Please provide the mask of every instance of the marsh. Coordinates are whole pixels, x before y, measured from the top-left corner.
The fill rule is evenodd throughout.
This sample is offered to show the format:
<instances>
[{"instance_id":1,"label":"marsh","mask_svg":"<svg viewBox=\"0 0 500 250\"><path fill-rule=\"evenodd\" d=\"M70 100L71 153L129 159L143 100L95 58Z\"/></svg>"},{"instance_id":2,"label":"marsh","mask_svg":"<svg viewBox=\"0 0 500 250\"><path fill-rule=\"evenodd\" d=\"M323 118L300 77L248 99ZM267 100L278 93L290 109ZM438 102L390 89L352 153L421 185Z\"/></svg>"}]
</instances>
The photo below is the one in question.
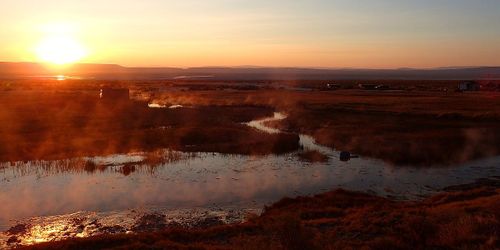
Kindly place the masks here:
<instances>
[{"instance_id":1,"label":"marsh","mask_svg":"<svg viewBox=\"0 0 500 250\"><path fill-rule=\"evenodd\" d=\"M65 92L41 91L34 84L29 92L17 90L1 97L3 106L1 132L0 202L5 205L0 208L0 230L7 230L18 225L28 225L25 237L17 236L25 244L30 244L36 227L37 232L52 231L51 236L41 237L40 241L60 239L77 234L78 226L54 231L55 226L70 220L98 221L101 228L119 227L132 232L142 215L161 214L181 223L180 217L203 221L209 213L219 220L233 223L245 221L247 211L259 214L263 208L282 198L315 195L336 188L362 191L397 200L421 200L447 187L500 176L497 136L498 109L494 108L485 113L480 109L484 106L496 107L497 103L483 94L462 96L455 94L444 95L432 92L368 93L351 90L328 92L309 92L282 90L258 90L246 91L202 90L172 94L146 91L129 82L132 100L103 103L98 97L98 84L83 83L84 89L69 89ZM446 112L461 116L460 121L432 110L420 109L421 105L439 105L448 104ZM101 233L94 224L85 224L86 237ZM473 109L452 104L472 99L476 104ZM346 150L358 156L342 162L339 155ZM420 142L411 138L428 138ZM400 104L384 106L384 102ZM162 83L150 82L151 87Z\"/></svg>"}]
</instances>

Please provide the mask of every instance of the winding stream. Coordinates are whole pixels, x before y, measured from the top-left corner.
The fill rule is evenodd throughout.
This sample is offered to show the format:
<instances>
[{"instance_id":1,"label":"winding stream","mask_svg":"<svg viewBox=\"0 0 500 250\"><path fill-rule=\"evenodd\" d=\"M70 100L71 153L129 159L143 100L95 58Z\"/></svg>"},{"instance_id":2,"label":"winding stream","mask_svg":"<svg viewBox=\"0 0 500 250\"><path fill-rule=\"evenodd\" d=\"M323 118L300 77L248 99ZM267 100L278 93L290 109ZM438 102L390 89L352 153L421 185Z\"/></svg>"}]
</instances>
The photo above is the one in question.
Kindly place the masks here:
<instances>
[{"instance_id":1,"label":"winding stream","mask_svg":"<svg viewBox=\"0 0 500 250\"><path fill-rule=\"evenodd\" d=\"M187 153L165 150L163 154L175 154L177 159L153 166L141 162L148 153L138 153L87 158L83 160L107 166L106 168L91 172L70 168L83 159L71 159L63 161L48 161L0 163L0 230L6 230L17 223L40 224L38 239L34 236L26 237L25 243L56 239L66 231L53 228L74 217L96 218L104 225L128 225L130 216L138 211L153 211L167 214L175 214L179 211L187 211L182 216L201 214L223 213L228 222L242 220L244 211L259 211L263 206L274 202L286 196L290 197L317 194L339 187L343 188L408 199L417 199L451 185L465 184L481 178L500 176L500 157L494 157L445 168L430 168L394 167L380 160L361 157L343 163L338 158L339 152L317 144L312 137L300 134L300 143L305 150L316 150L328 156L328 161L320 163L304 162L297 156L297 152L281 155L252 156L211 153ZM267 122L285 119L285 114L275 113L273 117L249 122L247 125L267 133L281 133L278 129L265 126ZM124 174L125 165L136 165L128 174ZM0 234L0 242L8 238ZM53 232L53 237L46 236L48 231ZM89 233L80 236L93 235Z\"/></svg>"},{"instance_id":2,"label":"winding stream","mask_svg":"<svg viewBox=\"0 0 500 250\"><path fill-rule=\"evenodd\" d=\"M316 142L313 137L303 134L299 134L299 143L302 149L306 151L317 151L329 157L338 157L340 152L330 149L329 147L323 146L317 143ZM266 123L270 122L283 120L288 117L283 113L275 112L273 117L266 118L258 120L256 120L246 123L246 125L257 129L263 132L272 134L281 133L279 129L267 126L266 127Z\"/></svg>"}]
</instances>

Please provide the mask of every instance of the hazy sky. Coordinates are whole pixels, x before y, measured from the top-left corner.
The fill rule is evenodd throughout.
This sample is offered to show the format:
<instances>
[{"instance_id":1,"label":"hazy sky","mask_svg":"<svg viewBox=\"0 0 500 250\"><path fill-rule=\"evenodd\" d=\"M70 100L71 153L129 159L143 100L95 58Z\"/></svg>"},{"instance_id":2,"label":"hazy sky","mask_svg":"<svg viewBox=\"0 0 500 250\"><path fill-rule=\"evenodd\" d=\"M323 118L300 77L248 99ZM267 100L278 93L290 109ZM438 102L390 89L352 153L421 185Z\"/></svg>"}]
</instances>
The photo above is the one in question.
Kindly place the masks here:
<instances>
[{"instance_id":1,"label":"hazy sky","mask_svg":"<svg viewBox=\"0 0 500 250\"><path fill-rule=\"evenodd\" d=\"M130 66L206 66L213 65L230 66L249 65L272 66L359 67L383 68L488 65L500 65L500 0L270 0L184 0L180 1L160 0L43 0L0 0L0 61L37 61L35 48L47 34L43 27L54 24L63 24L73 28L68 32L86 48L88 53L83 62L114 63Z\"/></svg>"}]
</instances>

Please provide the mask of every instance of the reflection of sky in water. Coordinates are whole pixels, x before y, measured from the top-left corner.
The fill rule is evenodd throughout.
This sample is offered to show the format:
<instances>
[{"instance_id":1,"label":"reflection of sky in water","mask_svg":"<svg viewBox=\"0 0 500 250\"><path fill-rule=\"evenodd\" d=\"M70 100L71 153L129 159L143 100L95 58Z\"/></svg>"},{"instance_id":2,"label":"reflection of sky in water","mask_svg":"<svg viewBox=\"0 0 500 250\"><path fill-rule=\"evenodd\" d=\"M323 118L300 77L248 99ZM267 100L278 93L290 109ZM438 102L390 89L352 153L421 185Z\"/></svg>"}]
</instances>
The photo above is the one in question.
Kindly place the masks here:
<instances>
[{"instance_id":1,"label":"reflection of sky in water","mask_svg":"<svg viewBox=\"0 0 500 250\"><path fill-rule=\"evenodd\" d=\"M150 108L166 108L168 107L166 105L155 103L149 103L148 106ZM174 105L172 105L168 106L169 109L175 109L182 108L185 106L176 104Z\"/></svg>"},{"instance_id":2,"label":"reflection of sky in water","mask_svg":"<svg viewBox=\"0 0 500 250\"><path fill-rule=\"evenodd\" d=\"M276 121L285 119L287 117L283 113L275 112L273 117L257 120L251 121L247 123L245 123L246 125L257 129L265 132L273 134L279 133L282 132L278 129L266 126L266 122Z\"/></svg>"},{"instance_id":3,"label":"reflection of sky in water","mask_svg":"<svg viewBox=\"0 0 500 250\"><path fill-rule=\"evenodd\" d=\"M242 207L255 207L274 202L285 196L309 195L323 192L339 187L354 190L373 192L383 195L403 196L407 198L416 198L447 186L472 182L479 178L500 175L500 156L472 162L449 168L430 168L392 167L381 161L356 157L347 163L337 160L338 152L316 144L311 137L301 135L301 143L305 149L317 150L329 156L329 161L325 163L307 163L299 160L296 154L260 156L227 155L215 153L206 153L186 154L180 160L163 164L158 167L138 166L136 171L127 176L120 174L121 164L136 164L145 158L141 154L118 155L111 157L95 157L92 161L109 166L103 170L90 173L83 171L71 171L71 165L83 163L77 160L66 160L62 167L52 162L18 162L12 166L8 162L0 166L0 230L12 224L9 220L69 213L80 211L115 211L145 207L156 207L177 208L231 206ZM280 119L279 114L274 117Z\"/></svg>"},{"instance_id":4,"label":"reflection of sky in water","mask_svg":"<svg viewBox=\"0 0 500 250\"><path fill-rule=\"evenodd\" d=\"M499 157L473 162L452 168L432 168L426 169L404 168L394 168L387 166L381 161L359 158L346 163L333 158L327 163L306 163L299 161L295 155L271 156L258 157L204 153L200 153L192 157L172 163L168 163L151 171L146 167L140 167L128 177L117 172L118 166L108 167L105 171L96 173L74 172L45 173L41 171L22 175L13 167L0 170L1 179L0 184L0 224L5 225L8 220L38 216L68 213L78 211L109 211L148 206L157 206L177 208L197 206L251 206L268 204L286 196L306 195L319 193L338 187L355 190L370 191L386 195L404 196L414 198L446 186L470 182L479 178L500 175Z\"/></svg>"}]
</instances>

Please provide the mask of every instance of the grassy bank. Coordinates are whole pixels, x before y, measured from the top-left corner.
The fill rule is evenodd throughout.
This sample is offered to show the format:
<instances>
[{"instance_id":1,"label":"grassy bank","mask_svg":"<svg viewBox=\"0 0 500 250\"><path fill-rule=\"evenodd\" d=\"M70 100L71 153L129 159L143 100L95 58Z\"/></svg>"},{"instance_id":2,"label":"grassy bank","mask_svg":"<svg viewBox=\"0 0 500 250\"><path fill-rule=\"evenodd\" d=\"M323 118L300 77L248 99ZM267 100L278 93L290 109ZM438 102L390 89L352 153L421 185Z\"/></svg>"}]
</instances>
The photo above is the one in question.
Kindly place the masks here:
<instances>
[{"instance_id":1,"label":"grassy bank","mask_svg":"<svg viewBox=\"0 0 500 250\"><path fill-rule=\"evenodd\" d=\"M169 148L174 150L216 152L236 154L264 154L289 152L298 148L298 136L291 134L268 135L250 128L242 123L272 115L274 110L270 107L247 105L223 106L224 105L200 106L174 109L162 108L148 108L147 102L125 101L117 101L105 102L99 99L96 93L58 93L37 91L12 92L7 95L0 95L0 103L3 108L0 112L0 161L34 160L41 159L61 159L73 157L126 153L136 151L151 151L162 148Z\"/></svg>"},{"instance_id":2,"label":"grassy bank","mask_svg":"<svg viewBox=\"0 0 500 250\"><path fill-rule=\"evenodd\" d=\"M500 187L476 187L475 188L442 193L418 202L396 201L362 193L338 190L311 197L301 197L293 199L286 198L266 208L264 213L260 216L251 217L248 222L242 224L217 226L195 229L173 228L158 232L133 234L109 235L47 243L24 248L29 249L155 249L163 248L174 249L498 249L500 232Z\"/></svg>"}]
</instances>

